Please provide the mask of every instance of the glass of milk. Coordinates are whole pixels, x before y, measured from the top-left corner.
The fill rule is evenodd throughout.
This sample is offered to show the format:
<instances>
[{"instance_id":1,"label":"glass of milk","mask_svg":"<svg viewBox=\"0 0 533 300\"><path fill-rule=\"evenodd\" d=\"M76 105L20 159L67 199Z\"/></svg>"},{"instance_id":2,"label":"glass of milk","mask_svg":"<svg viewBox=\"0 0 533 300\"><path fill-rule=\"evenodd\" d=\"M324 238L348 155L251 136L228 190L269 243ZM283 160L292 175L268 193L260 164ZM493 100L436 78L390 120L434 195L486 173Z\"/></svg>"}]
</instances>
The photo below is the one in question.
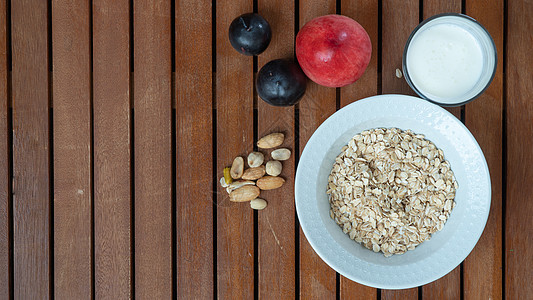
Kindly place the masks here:
<instances>
[{"instance_id":1,"label":"glass of milk","mask_svg":"<svg viewBox=\"0 0 533 300\"><path fill-rule=\"evenodd\" d=\"M494 41L486 29L474 19L466 15L454 13L447 13L433 16L425 20L416 27L411 34L406 44L403 55L403 71L405 79L414 91L421 97L442 106L459 106L471 101L480 95L490 84L494 76L497 63L497 55Z\"/></svg>"}]
</instances>

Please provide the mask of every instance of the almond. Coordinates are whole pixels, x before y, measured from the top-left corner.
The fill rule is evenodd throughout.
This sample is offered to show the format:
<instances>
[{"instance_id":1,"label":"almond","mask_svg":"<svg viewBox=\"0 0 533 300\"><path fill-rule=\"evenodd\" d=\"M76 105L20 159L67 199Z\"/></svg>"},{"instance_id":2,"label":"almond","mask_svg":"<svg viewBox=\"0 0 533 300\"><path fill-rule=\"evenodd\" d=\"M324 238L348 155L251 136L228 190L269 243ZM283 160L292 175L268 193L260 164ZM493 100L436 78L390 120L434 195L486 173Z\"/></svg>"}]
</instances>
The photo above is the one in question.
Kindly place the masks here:
<instances>
[{"instance_id":1,"label":"almond","mask_svg":"<svg viewBox=\"0 0 533 300\"><path fill-rule=\"evenodd\" d=\"M290 158L291 152L289 149L285 148L281 148L273 151L272 150L271 157L275 160L283 161Z\"/></svg>"},{"instance_id":2,"label":"almond","mask_svg":"<svg viewBox=\"0 0 533 300\"><path fill-rule=\"evenodd\" d=\"M230 197L230 201L235 202L243 202L250 201L258 197L260 193L260 189L256 186L252 185L246 185L232 191L229 196Z\"/></svg>"},{"instance_id":3,"label":"almond","mask_svg":"<svg viewBox=\"0 0 533 300\"><path fill-rule=\"evenodd\" d=\"M284 179L280 177L269 176L265 176L261 178L256 182L257 187L258 187L262 190L269 190L276 189L280 187L284 184L285 180Z\"/></svg>"},{"instance_id":4,"label":"almond","mask_svg":"<svg viewBox=\"0 0 533 300\"><path fill-rule=\"evenodd\" d=\"M282 133L273 133L266 136L265 136L258 140L257 145L260 148L264 149L268 149L280 146L283 143L284 139L284 134Z\"/></svg>"},{"instance_id":5,"label":"almond","mask_svg":"<svg viewBox=\"0 0 533 300\"><path fill-rule=\"evenodd\" d=\"M237 180L239 181L235 181L228 185L227 188L228 193L229 193L234 190L246 185L255 185L255 183L254 181L244 180Z\"/></svg>"},{"instance_id":6,"label":"almond","mask_svg":"<svg viewBox=\"0 0 533 300\"><path fill-rule=\"evenodd\" d=\"M257 210L261 210L265 208L266 208L267 204L267 200L266 202L265 200L260 198L256 198L256 199L251 200L250 204L251 208Z\"/></svg>"},{"instance_id":7,"label":"almond","mask_svg":"<svg viewBox=\"0 0 533 300\"><path fill-rule=\"evenodd\" d=\"M268 161L266 164L266 173L269 175L273 176L277 176L281 173L282 169L282 165L280 161L275 160L273 161Z\"/></svg>"},{"instance_id":8,"label":"almond","mask_svg":"<svg viewBox=\"0 0 533 300\"><path fill-rule=\"evenodd\" d=\"M249 154L247 159L248 163L248 164L251 168L258 167L263 164L264 160L264 156L263 153L259 152L253 152Z\"/></svg>"},{"instance_id":9,"label":"almond","mask_svg":"<svg viewBox=\"0 0 533 300\"><path fill-rule=\"evenodd\" d=\"M247 180L256 180L264 176L266 172L265 166L261 165L262 166L246 169L248 170L245 170L242 176L242 179Z\"/></svg>"},{"instance_id":10,"label":"almond","mask_svg":"<svg viewBox=\"0 0 533 300\"><path fill-rule=\"evenodd\" d=\"M241 157L239 156L235 158L233 162L230 170L230 174L233 179L239 179L243 175L244 165L244 159Z\"/></svg>"}]
</instances>

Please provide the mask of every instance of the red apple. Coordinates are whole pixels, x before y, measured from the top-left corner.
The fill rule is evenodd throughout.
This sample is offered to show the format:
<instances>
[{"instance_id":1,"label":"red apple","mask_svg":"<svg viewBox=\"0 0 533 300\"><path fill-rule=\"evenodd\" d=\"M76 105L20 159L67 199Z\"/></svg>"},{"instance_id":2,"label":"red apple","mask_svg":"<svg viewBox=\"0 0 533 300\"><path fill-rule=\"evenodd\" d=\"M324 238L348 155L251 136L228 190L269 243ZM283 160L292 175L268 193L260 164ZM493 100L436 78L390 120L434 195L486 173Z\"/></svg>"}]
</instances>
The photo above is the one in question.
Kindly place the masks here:
<instances>
[{"instance_id":1,"label":"red apple","mask_svg":"<svg viewBox=\"0 0 533 300\"><path fill-rule=\"evenodd\" d=\"M326 15L314 19L305 24L298 33L296 39L296 55L299 63L304 73L313 81L321 85L329 87L341 87L353 83L361 77L369 63L371 57L372 47L370 39L364 28L354 20L348 17L339 15Z\"/></svg>"}]
</instances>

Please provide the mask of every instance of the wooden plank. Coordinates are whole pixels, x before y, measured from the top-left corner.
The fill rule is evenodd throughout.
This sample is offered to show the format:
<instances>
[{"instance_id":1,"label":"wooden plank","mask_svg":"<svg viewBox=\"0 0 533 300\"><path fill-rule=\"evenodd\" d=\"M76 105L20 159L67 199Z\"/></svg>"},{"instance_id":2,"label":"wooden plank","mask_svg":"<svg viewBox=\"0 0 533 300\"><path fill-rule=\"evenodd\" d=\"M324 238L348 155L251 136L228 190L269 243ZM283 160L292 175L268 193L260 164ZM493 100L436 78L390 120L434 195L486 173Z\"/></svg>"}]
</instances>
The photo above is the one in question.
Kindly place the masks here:
<instances>
[{"instance_id":1,"label":"wooden plank","mask_svg":"<svg viewBox=\"0 0 533 300\"><path fill-rule=\"evenodd\" d=\"M93 0L93 76L94 178L95 291L96 298L124 299L132 297L131 272L131 231L130 126L130 93L129 0Z\"/></svg>"},{"instance_id":2,"label":"wooden plank","mask_svg":"<svg viewBox=\"0 0 533 300\"><path fill-rule=\"evenodd\" d=\"M204 299L213 297L214 286L213 265L214 261L213 248L216 241L213 237L213 205L212 178L213 172L212 79L212 5L210 0L176 2L176 74L177 140L176 144L177 154L177 202L176 206L177 226L177 294L184 299L200 298Z\"/></svg>"},{"instance_id":3,"label":"wooden plank","mask_svg":"<svg viewBox=\"0 0 533 300\"><path fill-rule=\"evenodd\" d=\"M457 13L461 13L461 1L457 0L444 1L432 0L423 0L423 19L426 19L434 15L444 13L452 12Z\"/></svg>"},{"instance_id":4,"label":"wooden plank","mask_svg":"<svg viewBox=\"0 0 533 300\"><path fill-rule=\"evenodd\" d=\"M258 97L257 101L258 115L258 138L273 132L285 132L285 141L282 146L291 149L293 153L290 159L282 162L283 168L281 176L286 179L286 183L279 189L261 192L261 197L268 201L268 206L265 210L258 212L258 280L259 298L295 299L295 218L294 195L295 156L294 151L295 147L294 124L294 107L276 107L269 105ZM293 1L277 0L278 1L260 0L258 4L258 12L271 24L272 34L272 40L267 50L258 57L258 65L259 69L271 60L279 58L294 58L294 43L295 7ZM268 152L264 150L265 156L265 162L271 159Z\"/></svg>"},{"instance_id":5,"label":"wooden plank","mask_svg":"<svg viewBox=\"0 0 533 300\"><path fill-rule=\"evenodd\" d=\"M431 283L424 286L422 292L424 298L431 299L459 299L461 294L461 282L460 265L445 276ZM423 5L423 18L426 19L434 15L447 12L452 12L461 13L461 1L459 0L448 1L424 0ZM447 107L446 109L459 119L461 119L461 107Z\"/></svg>"},{"instance_id":6,"label":"wooden plank","mask_svg":"<svg viewBox=\"0 0 533 300\"><path fill-rule=\"evenodd\" d=\"M422 294L424 299L460 299L461 291L460 265L453 270L447 274L443 277L435 281L430 283L423 286L422 290Z\"/></svg>"},{"instance_id":7,"label":"wooden plank","mask_svg":"<svg viewBox=\"0 0 533 300\"><path fill-rule=\"evenodd\" d=\"M53 98L54 196L54 295L59 299L92 299L92 286L91 263L92 258L91 189L91 92L90 16L89 1L65 1L53 0L52 7Z\"/></svg>"},{"instance_id":8,"label":"wooden plank","mask_svg":"<svg viewBox=\"0 0 533 300\"><path fill-rule=\"evenodd\" d=\"M390 93L415 95L403 78L396 78L396 69L402 69L402 56L405 43L409 35L419 22L419 1L411 0L386 0L382 2L382 92L386 94ZM383 300L388 299L418 299L418 288L413 288L404 290L383 290L381 295Z\"/></svg>"},{"instance_id":9,"label":"wooden plank","mask_svg":"<svg viewBox=\"0 0 533 300\"><path fill-rule=\"evenodd\" d=\"M10 236L9 227L11 215L9 204L10 198L10 176L9 172L10 166L9 162L10 158L9 143L9 125L8 112L10 99L8 93L8 75L9 69L7 55L7 12L6 1L0 1L0 40L0 270L4 270L0 274L0 299L8 299L11 294L10 271L10 263L9 259L11 250Z\"/></svg>"},{"instance_id":10,"label":"wooden plank","mask_svg":"<svg viewBox=\"0 0 533 300\"><path fill-rule=\"evenodd\" d=\"M418 289L416 288L410 288L412 289L394 290L382 290L381 293L381 300L397 300L414 299L418 299Z\"/></svg>"},{"instance_id":11,"label":"wooden plank","mask_svg":"<svg viewBox=\"0 0 533 300\"><path fill-rule=\"evenodd\" d=\"M231 164L234 158L239 155L245 156L252 151L253 141L253 62L252 57L243 56L230 46L228 35L228 28L233 19L241 14L253 11L253 0L241 0L235 1L225 0L216 2L216 77L217 163L217 178L222 177L223 168ZM217 199L217 250L218 298L231 299L239 298L250 299L254 296L254 254L253 212L247 204L230 202L226 192L217 184L218 188Z\"/></svg>"},{"instance_id":12,"label":"wooden plank","mask_svg":"<svg viewBox=\"0 0 533 300\"><path fill-rule=\"evenodd\" d=\"M314 251L300 228L299 236L300 242L300 297L303 299L334 299L336 296L336 272L327 265ZM303 150L307 142L313 133L324 120L336 111L336 90L332 88L323 87L309 80L306 92L299 104L299 135L300 155ZM334 14L336 10L336 1L329 0L320 2L309 0L299 1L299 23L300 29L307 22L318 16L329 14Z\"/></svg>"},{"instance_id":13,"label":"wooden plank","mask_svg":"<svg viewBox=\"0 0 533 300\"><path fill-rule=\"evenodd\" d=\"M382 7L382 94L388 94L393 93L415 95L408 85L404 78L396 78L396 69L402 70L402 58L404 47L409 35L419 22L419 1L411 0L404 1L402 0L382 0Z\"/></svg>"},{"instance_id":14,"label":"wooden plank","mask_svg":"<svg viewBox=\"0 0 533 300\"><path fill-rule=\"evenodd\" d=\"M13 140L13 154L14 180L13 184L14 252L14 299L46 299L50 297L50 193L49 170L50 166L49 117L48 40L47 3L43 1L20 0L11 2L12 30L12 54Z\"/></svg>"},{"instance_id":15,"label":"wooden plank","mask_svg":"<svg viewBox=\"0 0 533 300\"><path fill-rule=\"evenodd\" d=\"M455 0L448 1L428 0L423 0L423 19L426 19L434 15L444 13L452 12L457 13L461 13L461 1Z\"/></svg>"},{"instance_id":16,"label":"wooden plank","mask_svg":"<svg viewBox=\"0 0 533 300\"><path fill-rule=\"evenodd\" d=\"M531 185L533 157L532 151L533 145L533 112L532 99L533 83L531 79L533 75L533 66L530 59L533 40L531 33L533 29L533 1L508 1L507 26L507 61L506 65L507 79L506 95L507 107L506 119L507 123L506 135L507 135L507 181L505 224L505 299L526 299L533 295L533 275L531 271L531 257L533 257L533 235L532 231L533 225L533 203L530 198L533 193L533 186Z\"/></svg>"},{"instance_id":17,"label":"wooden plank","mask_svg":"<svg viewBox=\"0 0 533 300\"><path fill-rule=\"evenodd\" d=\"M141 1L137 0L133 2L134 20L134 55L134 117L135 205L135 295L141 299L155 298L160 299L170 299L172 294L172 169L171 124L172 120L171 85L171 17L170 2L162 0L154 1Z\"/></svg>"},{"instance_id":18,"label":"wooden plank","mask_svg":"<svg viewBox=\"0 0 533 300\"><path fill-rule=\"evenodd\" d=\"M492 200L489 217L482 236L474 249L464 262L464 295L467 299L471 298L498 299L502 298L502 137L503 115L503 54L504 4L503 0L493 1L479 0L469 0L466 4L466 13L475 18L487 28L495 42L498 54L498 67L493 82L481 97L466 105L466 111L465 118L466 124L481 146L488 164L491 177L492 193ZM519 147L525 147L522 142Z\"/></svg>"},{"instance_id":19,"label":"wooden plank","mask_svg":"<svg viewBox=\"0 0 533 300\"><path fill-rule=\"evenodd\" d=\"M341 108L359 99L376 95L378 92L378 46L378 14L379 4L377 0L343 0L341 3L341 13L346 16L351 17L362 25L370 36L372 47L372 55L371 60L363 76L355 83L347 86L340 89L340 100ZM377 295L377 289L356 283L341 275L340 278L340 299L376 299Z\"/></svg>"}]
</instances>

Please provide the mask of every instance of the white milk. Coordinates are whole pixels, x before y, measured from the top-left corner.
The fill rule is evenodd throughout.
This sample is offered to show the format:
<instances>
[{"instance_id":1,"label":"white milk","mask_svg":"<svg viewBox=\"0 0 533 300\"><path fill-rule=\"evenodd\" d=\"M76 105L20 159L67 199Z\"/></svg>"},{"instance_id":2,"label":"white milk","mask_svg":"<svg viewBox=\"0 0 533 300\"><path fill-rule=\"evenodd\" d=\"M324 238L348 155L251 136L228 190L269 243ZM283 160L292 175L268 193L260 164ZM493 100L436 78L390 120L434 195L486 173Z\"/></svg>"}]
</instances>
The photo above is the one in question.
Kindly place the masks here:
<instances>
[{"instance_id":1,"label":"white milk","mask_svg":"<svg viewBox=\"0 0 533 300\"><path fill-rule=\"evenodd\" d=\"M472 89L480 79L483 68L483 55L481 47L474 36L466 30L456 25L443 23L433 25L417 33L411 41L407 53L406 63L408 72L412 82L421 93L431 98L436 98L443 103L454 103L458 97L464 95Z\"/></svg>"}]
</instances>

